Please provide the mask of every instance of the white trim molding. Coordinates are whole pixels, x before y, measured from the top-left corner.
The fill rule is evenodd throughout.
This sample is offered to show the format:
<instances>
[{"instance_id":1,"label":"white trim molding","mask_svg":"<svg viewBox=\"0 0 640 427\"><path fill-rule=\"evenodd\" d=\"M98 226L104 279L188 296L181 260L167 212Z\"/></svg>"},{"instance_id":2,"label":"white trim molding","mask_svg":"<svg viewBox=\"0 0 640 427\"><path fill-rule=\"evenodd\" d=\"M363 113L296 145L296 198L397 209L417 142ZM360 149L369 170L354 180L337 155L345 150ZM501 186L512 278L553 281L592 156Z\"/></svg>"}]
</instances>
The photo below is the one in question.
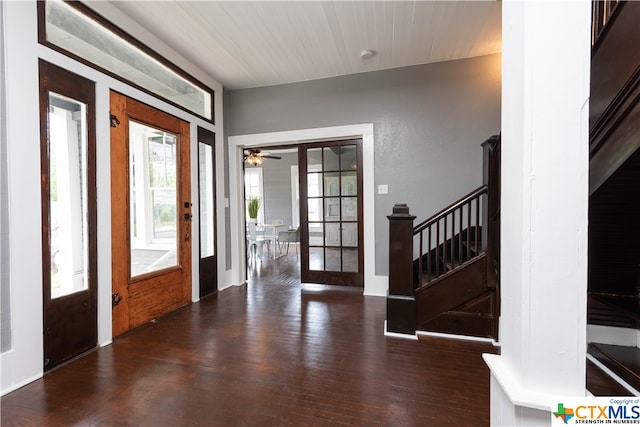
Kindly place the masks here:
<instances>
[{"instance_id":1,"label":"white trim molding","mask_svg":"<svg viewBox=\"0 0 640 427\"><path fill-rule=\"evenodd\" d=\"M413 335L407 334L397 333L393 332L389 332L387 326L387 320L385 320L384 323L384 336L394 338L406 339L414 341L417 341L419 338L417 333Z\"/></svg>"}]
</instances>

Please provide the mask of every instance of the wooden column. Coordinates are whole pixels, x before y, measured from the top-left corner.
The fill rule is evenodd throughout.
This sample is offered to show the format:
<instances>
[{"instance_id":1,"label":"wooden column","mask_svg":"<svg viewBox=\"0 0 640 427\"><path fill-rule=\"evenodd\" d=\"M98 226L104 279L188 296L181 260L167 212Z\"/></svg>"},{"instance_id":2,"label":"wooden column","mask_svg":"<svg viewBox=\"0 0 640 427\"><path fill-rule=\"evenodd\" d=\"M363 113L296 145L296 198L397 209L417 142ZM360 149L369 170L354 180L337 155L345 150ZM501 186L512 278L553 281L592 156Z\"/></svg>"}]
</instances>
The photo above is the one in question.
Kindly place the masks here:
<instances>
[{"instance_id":1,"label":"wooden column","mask_svg":"<svg viewBox=\"0 0 640 427\"><path fill-rule=\"evenodd\" d=\"M483 151L483 184L487 185L487 194L486 205L483 210L483 243L486 247L486 274L487 286L493 289L494 318L493 327L493 338L498 339L498 320L500 316L500 280L499 276L500 268L500 207L501 177L500 173L501 167L500 161L501 157L500 135L494 135L482 143Z\"/></svg>"},{"instance_id":2,"label":"wooden column","mask_svg":"<svg viewBox=\"0 0 640 427\"><path fill-rule=\"evenodd\" d=\"M483 240L483 244L486 248L487 258L487 286L497 288L499 281L500 255L500 140L500 135L494 135L482 143L483 151L483 184L487 185L488 191L486 204L488 205L483 209L483 222L482 226Z\"/></svg>"},{"instance_id":3,"label":"wooden column","mask_svg":"<svg viewBox=\"0 0 640 427\"><path fill-rule=\"evenodd\" d=\"M415 335L416 327L416 307L413 289L413 222L416 217L409 214L409 207L405 204L396 204L393 208L393 214L388 216L389 222L389 289L387 299L387 332Z\"/></svg>"}]
</instances>

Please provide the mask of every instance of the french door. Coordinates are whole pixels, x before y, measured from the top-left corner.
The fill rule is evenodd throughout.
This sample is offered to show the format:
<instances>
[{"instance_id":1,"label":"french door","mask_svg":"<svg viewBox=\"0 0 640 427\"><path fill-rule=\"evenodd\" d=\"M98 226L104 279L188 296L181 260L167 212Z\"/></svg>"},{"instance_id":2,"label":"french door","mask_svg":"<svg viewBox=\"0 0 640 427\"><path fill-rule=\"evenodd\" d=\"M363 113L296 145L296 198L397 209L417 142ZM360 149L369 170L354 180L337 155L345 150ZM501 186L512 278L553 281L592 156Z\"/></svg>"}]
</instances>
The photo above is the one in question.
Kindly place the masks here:
<instances>
[{"instance_id":1,"label":"french door","mask_svg":"<svg viewBox=\"0 0 640 427\"><path fill-rule=\"evenodd\" d=\"M93 82L41 60L39 64L40 82L40 107L42 210L43 287L44 370L48 370L73 357L95 347L97 343L97 302L96 195L95 140L95 86Z\"/></svg>"},{"instance_id":2,"label":"french door","mask_svg":"<svg viewBox=\"0 0 640 427\"><path fill-rule=\"evenodd\" d=\"M215 181L215 134L205 129L198 127L198 153L199 211L200 247L200 259L199 263L200 287L199 296L202 297L217 291L216 229L216 215L215 208L216 204Z\"/></svg>"},{"instance_id":3,"label":"french door","mask_svg":"<svg viewBox=\"0 0 640 427\"><path fill-rule=\"evenodd\" d=\"M191 225L189 124L172 116L112 91L110 100L111 128L112 256L112 332L115 337L190 302L191 298Z\"/></svg>"},{"instance_id":4,"label":"french door","mask_svg":"<svg viewBox=\"0 0 640 427\"><path fill-rule=\"evenodd\" d=\"M362 167L362 139L327 142L300 145L299 152L301 204L301 241L302 255L301 276L302 282L357 286L362 287L364 263L363 248Z\"/></svg>"}]
</instances>

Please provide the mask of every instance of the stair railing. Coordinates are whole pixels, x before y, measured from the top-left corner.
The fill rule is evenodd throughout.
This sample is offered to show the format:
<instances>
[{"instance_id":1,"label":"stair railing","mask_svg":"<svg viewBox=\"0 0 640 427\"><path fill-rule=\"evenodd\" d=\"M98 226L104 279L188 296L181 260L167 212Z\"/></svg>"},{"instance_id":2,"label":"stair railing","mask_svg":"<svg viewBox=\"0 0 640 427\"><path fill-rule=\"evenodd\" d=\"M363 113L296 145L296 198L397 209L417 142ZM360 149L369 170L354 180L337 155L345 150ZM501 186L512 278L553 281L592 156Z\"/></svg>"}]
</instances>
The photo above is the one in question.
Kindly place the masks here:
<instances>
[{"instance_id":1,"label":"stair railing","mask_svg":"<svg viewBox=\"0 0 640 427\"><path fill-rule=\"evenodd\" d=\"M424 286L441 276L460 267L485 251L486 244L481 227L485 216L488 189L487 185L483 185L414 227L413 248L419 252L414 253L414 259L417 259L417 280L416 287Z\"/></svg>"}]
</instances>

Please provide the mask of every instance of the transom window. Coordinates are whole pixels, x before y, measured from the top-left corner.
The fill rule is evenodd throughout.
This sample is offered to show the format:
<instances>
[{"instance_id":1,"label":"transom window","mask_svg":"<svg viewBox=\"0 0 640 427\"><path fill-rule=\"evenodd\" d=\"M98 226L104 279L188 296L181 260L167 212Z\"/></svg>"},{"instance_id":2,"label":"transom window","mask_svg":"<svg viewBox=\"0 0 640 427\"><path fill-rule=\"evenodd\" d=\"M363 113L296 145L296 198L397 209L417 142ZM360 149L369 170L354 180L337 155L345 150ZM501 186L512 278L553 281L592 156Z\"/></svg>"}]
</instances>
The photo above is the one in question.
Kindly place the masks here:
<instances>
[{"instance_id":1,"label":"transom window","mask_svg":"<svg viewBox=\"0 0 640 427\"><path fill-rule=\"evenodd\" d=\"M115 26L78 2L69 3L58 0L48 0L44 2L38 2L39 28L45 30L39 33L39 42L141 89L157 96L178 107L213 122L213 91L208 88Z\"/></svg>"}]
</instances>

